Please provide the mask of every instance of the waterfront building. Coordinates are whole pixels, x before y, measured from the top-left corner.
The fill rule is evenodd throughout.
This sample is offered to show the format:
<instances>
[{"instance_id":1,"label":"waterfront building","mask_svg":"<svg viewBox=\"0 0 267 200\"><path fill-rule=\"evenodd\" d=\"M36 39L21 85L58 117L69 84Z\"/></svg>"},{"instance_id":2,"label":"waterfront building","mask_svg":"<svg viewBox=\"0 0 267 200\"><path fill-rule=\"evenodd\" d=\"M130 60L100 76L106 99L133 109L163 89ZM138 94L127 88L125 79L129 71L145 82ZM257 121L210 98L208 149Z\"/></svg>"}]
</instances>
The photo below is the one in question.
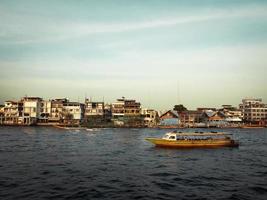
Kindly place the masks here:
<instances>
[{"instance_id":1,"label":"waterfront building","mask_svg":"<svg viewBox=\"0 0 267 200\"><path fill-rule=\"evenodd\" d=\"M160 124L158 125L165 126L178 126L179 120L179 116L177 111L173 110L168 110L167 112L163 113L160 117Z\"/></svg>"},{"instance_id":2,"label":"waterfront building","mask_svg":"<svg viewBox=\"0 0 267 200\"><path fill-rule=\"evenodd\" d=\"M49 122L51 123L55 123L57 124L61 122L63 117L62 115L63 111L63 104L68 102L70 101L66 98L56 98L58 99L54 99L50 100L51 104L51 110L50 115L48 119Z\"/></svg>"},{"instance_id":3,"label":"waterfront building","mask_svg":"<svg viewBox=\"0 0 267 200\"><path fill-rule=\"evenodd\" d=\"M126 117L127 116L140 116L141 114L141 105L138 101L137 103L136 100L129 100L125 99L125 108L124 106L125 112L124 111Z\"/></svg>"},{"instance_id":4,"label":"waterfront building","mask_svg":"<svg viewBox=\"0 0 267 200\"><path fill-rule=\"evenodd\" d=\"M105 119L110 120L112 117L112 105L110 104L105 104L104 107L104 113Z\"/></svg>"},{"instance_id":5,"label":"waterfront building","mask_svg":"<svg viewBox=\"0 0 267 200\"><path fill-rule=\"evenodd\" d=\"M23 124L27 124L28 125L32 124L36 124L39 118L40 118L41 110L41 102L43 101L42 98L38 97L24 97L20 100L23 102Z\"/></svg>"},{"instance_id":6,"label":"waterfront building","mask_svg":"<svg viewBox=\"0 0 267 200\"><path fill-rule=\"evenodd\" d=\"M79 124L83 121L84 117L84 104L77 102L66 102L64 103L63 104L62 115L63 121L64 123L72 125L74 124L78 125Z\"/></svg>"},{"instance_id":7,"label":"waterfront building","mask_svg":"<svg viewBox=\"0 0 267 200\"><path fill-rule=\"evenodd\" d=\"M114 125L119 126L145 126L143 125L144 121L143 118L141 115L141 104L135 100L130 99L126 99L125 97L120 98L122 99L117 99L117 101L113 103L112 102L111 110L112 114L112 118Z\"/></svg>"},{"instance_id":8,"label":"waterfront building","mask_svg":"<svg viewBox=\"0 0 267 200\"><path fill-rule=\"evenodd\" d=\"M98 116L103 117L104 115L104 102L93 102L88 99L86 99L85 102L85 117L96 116Z\"/></svg>"},{"instance_id":9,"label":"waterfront building","mask_svg":"<svg viewBox=\"0 0 267 200\"><path fill-rule=\"evenodd\" d=\"M243 115L241 110L237 108L232 106L233 105L222 105L222 109L219 110L225 115L225 120L230 126L235 125L241 125L242 123Z\"/></svg>"},{"instance_id":10,"label":"waterfront building","mask_svg":"<svg viewBox=\"0 0 267 200\"><path fill-rule=\"evenodd\" d=\"M16 124L21 124L23 123L22 119L23 111L23 103L20 101L14 101L8 100L10 101L5 101L5 104L3 108L3 113L2 118L5 118L1 120L3 124L11 124L9 125Z\"/></svg>"},{"instance_id":11,"label":"waterfront building","mask_svg":"<svg viewBox=\"0 0 267 200\"><path fill-rule=\"evenodd\" d=\"M127 116L140 116L141 114L141 105L138 101L137 103L136 100L126 99L123 97L121 99L117 99L117 101L113 103L112 104L112 117L117 118Z\"/></svg>"},{"instance_id":12,"label":"waterfront building","mask_svg":"<svg viewBox=\"0 0 267 200\"><path fill-rule=\"evenodd\" d=\"M249 123L261 124L265 124L267 120L267 105L261 101L263 100L259 98L245 98L247 99L243 99L241 104L239 106L240 110L242 110L244 122Z\"/></svg>"},{"instance_id":13,"label":"waterfront building","mask_svg":"<svg viewBox=\"0 0 267 200\"><path fill-rule=\"evenodd\" d=\"M200 123L200 119L202 114L202 111L198 110L185 110L187 111L183 111L178 113L180 121L179 125L182 127L193 127Z\"/></svg>"},{"instance_id":14,"label":"waterfront building","mask_svg":"<svg viewBox=\"0 0 267 200\"><path fill-rule=\"evenodd\" d=\"M201 122L205 123L207 126L208 127L222 127L226 126L226 120L225 122L226 117L223 112L219 111L207 110L203 112L201 116Z\"/></svg>"},{"instance_id":15,"label":"waterfront building","mask_svg":"<svg viewBox=\"0 0 267 200\"><path fill-rule=\"evenodd\" d=\"M125 104L124 99L117 99L117 101L113 103L112 104L111 111L112 113L112 117L115 118L119 118L124 116L125 110L124 108Z\"/></svg>"},{"instance_id":16,"label":"waterfront building","mask_svg":"<svg viewBox=\"0 0 267 200\"><path fill-rule=\"evenodd\" d=\"M85 106L84 121L85 121L87 126L92 126L92 127L96 126L100 126L104 124L105 120L105 107L104 102L94 102L88 99L85 99Z\"/></svg>"},{"instance_id":17,"label":"waterfront building","mask_svg":"<svg viewBox=\"0 0 267 200\"><path fill-rule=\"evenodd\" d=\"M4 105L0 105L0 125L3 124L4 124Z\"/></svg>"},{"instance_id":18,"label":"waterfront building","mask_svg":"<svg viewBox=\"0 0 267 200\"><path fill-rule=\"evenodd\" d=\"M49 118L51 115L51 101L42 100L41 103L40 115L38 119L38 122L44 123L48 123Z\"/></svg>"},{"instance_id":19,"label":"waterfront building","mask_svg":"<svg viewBox=\"0 0 267 200\"><path fill-rule=\"evenodd\" d=\"M141 113L144 118L144 125L148 127L153 127L157 125L159 121L159 116L157 111L152 109L143 109L142 108Z\"/></svg>"}]
</instances>

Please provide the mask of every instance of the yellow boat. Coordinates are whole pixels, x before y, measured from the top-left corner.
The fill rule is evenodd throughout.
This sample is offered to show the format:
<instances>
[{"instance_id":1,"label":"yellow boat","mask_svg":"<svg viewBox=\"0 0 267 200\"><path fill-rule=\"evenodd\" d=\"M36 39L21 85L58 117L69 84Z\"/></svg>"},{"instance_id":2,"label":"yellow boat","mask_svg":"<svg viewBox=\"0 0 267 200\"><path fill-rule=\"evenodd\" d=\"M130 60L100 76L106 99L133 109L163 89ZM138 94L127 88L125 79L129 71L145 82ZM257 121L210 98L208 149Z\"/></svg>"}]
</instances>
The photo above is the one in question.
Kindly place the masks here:
<instances>
[{"instance_id":1,"label":"yellow boat","mask_svg":"<svg viewBox=\"0 0 267 200\"><path fill-rule=\"evenodd\" d=\"M146 140L160 147L181 148L207 148L228 147L238 147L239 145L238 141L236 141L231 138L232 134L220 132L198 132L192 133L178 132L180 133L174 132L170 132L165 134L162 138L146 138Z\"/></svg>"}]
</instances>

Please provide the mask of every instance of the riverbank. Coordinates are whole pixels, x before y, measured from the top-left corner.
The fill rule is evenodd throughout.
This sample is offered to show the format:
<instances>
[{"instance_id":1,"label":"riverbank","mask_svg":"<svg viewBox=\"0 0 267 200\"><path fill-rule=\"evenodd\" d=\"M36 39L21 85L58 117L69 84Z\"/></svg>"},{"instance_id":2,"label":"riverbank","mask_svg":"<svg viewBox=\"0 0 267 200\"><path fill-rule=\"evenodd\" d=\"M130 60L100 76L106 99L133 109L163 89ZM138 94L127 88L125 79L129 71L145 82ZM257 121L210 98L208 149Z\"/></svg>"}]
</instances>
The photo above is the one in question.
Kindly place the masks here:
<instances>
[{"instance_id":1,"label":"riverbank","mask_svg":"<svg viewBox=\"0 0 267 200\"><path fill-rule=\"evenodd\" d=\"M257 126L253 125L235 126L214 127L207 127L209 126L203 127L195 127L193 126L189 127L169 126L155 126L151 127L143 126L129 126L123 125L125 126L109 125L105 126L105 125L98 126L94 126L74 125L56 124L38 123L36 124L27 125L21 124L0 124L0 127L3 126L25 127L29 126L52 127L63 129L92 129L99 128L97 129L106 128L120 128L124 129L131 128L136 128L140 129L144 128L161 129L188 129L192 128L213 129L215 128L220 129L233 129L231 128L240 129L256 129L267 128L267 126Z\"/></svg>"}]
</instances>

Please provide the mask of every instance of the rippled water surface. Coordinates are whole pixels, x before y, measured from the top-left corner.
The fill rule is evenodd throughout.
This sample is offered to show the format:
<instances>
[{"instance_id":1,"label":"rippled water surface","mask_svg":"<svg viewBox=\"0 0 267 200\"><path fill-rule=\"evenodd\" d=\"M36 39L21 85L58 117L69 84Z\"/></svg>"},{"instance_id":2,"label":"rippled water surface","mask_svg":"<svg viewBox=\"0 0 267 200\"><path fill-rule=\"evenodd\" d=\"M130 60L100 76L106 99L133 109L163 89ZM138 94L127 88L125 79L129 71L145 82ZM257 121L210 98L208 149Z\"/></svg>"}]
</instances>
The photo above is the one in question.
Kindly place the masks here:
<instances>
[{"instance_id":1,"label":"rippled water surface","mask_svg":"<svg viewBox=\"0 0 267 200\"><path fill-rule=\"evenodd\" d=\"M75 130L65 130L48 127L0 127L0 199L138 199L266 199L267 195L267 129L229 129L240 142L240 148L202 149L181 150L157 148L143 139L150 136L161 137L168 130L146 129L102 129L97 131Z\"/></svg>"}]
</instances>

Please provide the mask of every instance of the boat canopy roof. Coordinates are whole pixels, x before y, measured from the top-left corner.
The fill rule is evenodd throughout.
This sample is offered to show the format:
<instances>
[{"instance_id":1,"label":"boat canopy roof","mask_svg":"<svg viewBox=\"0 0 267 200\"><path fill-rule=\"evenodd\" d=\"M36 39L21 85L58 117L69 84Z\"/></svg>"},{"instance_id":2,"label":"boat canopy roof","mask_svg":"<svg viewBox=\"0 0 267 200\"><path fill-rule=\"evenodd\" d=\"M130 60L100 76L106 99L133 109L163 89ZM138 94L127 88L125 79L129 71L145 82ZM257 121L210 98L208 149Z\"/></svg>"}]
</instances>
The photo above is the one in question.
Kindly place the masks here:
<instances>
[{"instance_id":1,"label":"boat canopy roof","mask_svg":"<svg viewBox=\"0 0 267 200\"><path fill-rule=\"evenodd\" d=\"M219 136L232 135L231 133L217 132L194 132L196 133L192 132L193 133L187 132L189 133L185 132L178 133L174 132L170 132L165 134L175 134L177 136Z\"/></svg>"}]
</instances>

